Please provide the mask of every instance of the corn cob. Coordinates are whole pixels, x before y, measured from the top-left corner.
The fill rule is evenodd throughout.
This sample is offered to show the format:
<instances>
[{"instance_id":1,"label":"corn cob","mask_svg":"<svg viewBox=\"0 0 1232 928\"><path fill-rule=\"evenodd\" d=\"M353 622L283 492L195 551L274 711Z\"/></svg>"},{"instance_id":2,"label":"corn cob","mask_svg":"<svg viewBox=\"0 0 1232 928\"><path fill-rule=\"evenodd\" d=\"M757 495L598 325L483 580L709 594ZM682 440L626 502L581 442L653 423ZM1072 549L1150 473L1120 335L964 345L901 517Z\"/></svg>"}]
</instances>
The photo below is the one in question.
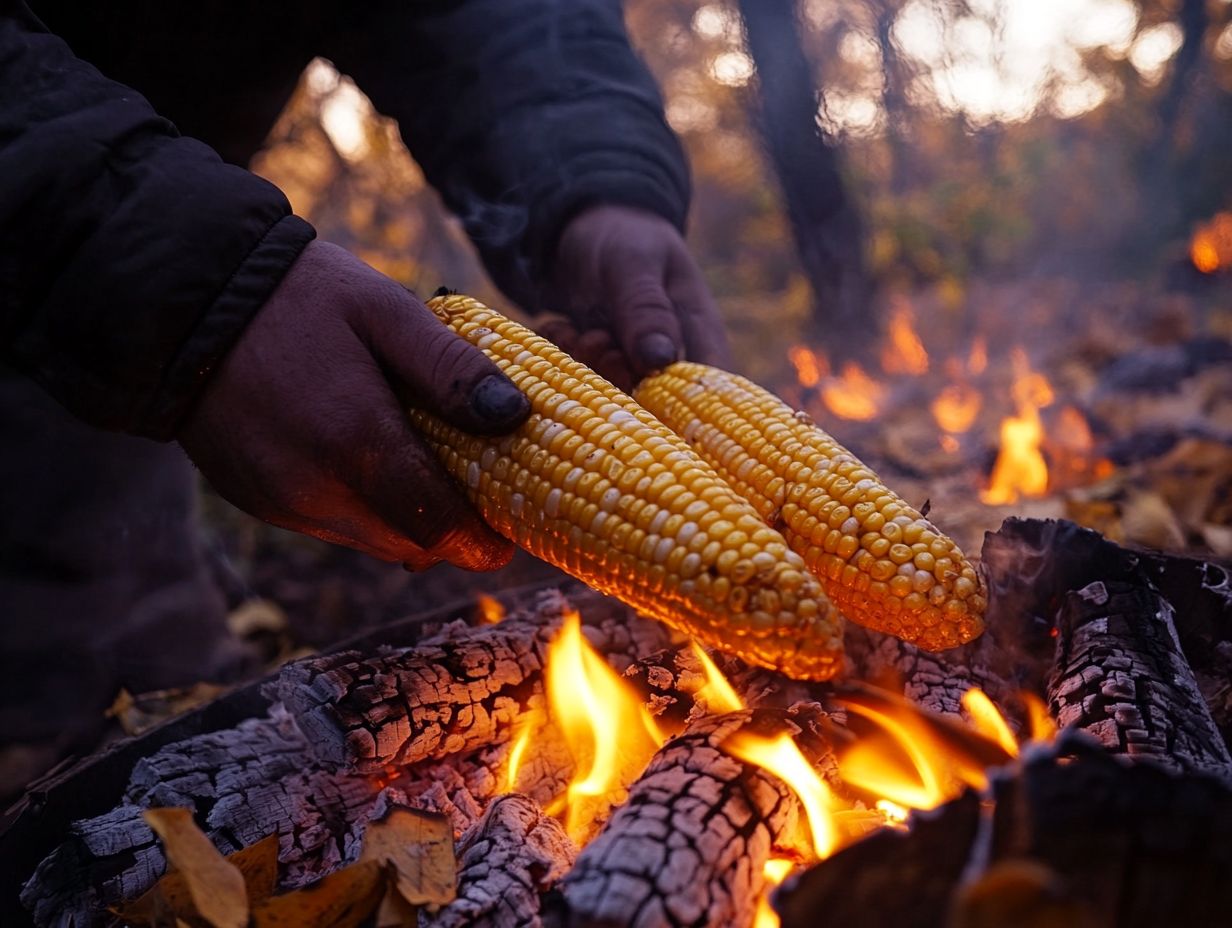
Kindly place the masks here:
<instances>
[{"instance_id":1,"label":"corn cob","mask_svg":"<svg viewBox=\"0 0 1232 928\"><path fill-rule=\"evenodd\" d=\"M780 527L788 542L820 580L831 599L848 619L935 651L959 645L981 634L986 600L977 574L956 544L884 485L873 472L802 413L795 413L779 399L744 378L696 363L680 362L643 381L634 393L638 401L677 432L773 525Z\"/></svg>"},{"instance_id":2,"label":"corn cob","mask_svg":"<svg viewBox=\"0 0 1232 928\"><path fill-rule=\"evenodd\" d=\"M498 440L467 435L419 409L410 411L413 420L491 527L533 554L656 619L752 663L811 679L825 679L837 673L841 663L841 619L799 557L685 442L619 390L550 343L470 298L447 294L427 304L453 330L484 351L530 399L533 413L513 435Z\"/></svg>"}]
</instances>

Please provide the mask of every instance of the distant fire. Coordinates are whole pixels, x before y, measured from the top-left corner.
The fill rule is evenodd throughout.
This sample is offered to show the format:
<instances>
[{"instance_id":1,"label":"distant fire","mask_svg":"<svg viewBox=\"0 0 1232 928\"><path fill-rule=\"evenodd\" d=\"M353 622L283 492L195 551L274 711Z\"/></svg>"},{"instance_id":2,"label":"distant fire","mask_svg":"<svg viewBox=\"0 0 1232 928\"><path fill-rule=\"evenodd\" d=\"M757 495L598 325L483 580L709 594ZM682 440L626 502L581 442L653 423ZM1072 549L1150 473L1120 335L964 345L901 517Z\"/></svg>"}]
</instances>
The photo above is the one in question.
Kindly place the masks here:
<instances>
[{"instance_id":1,"label":"distant fire","mask_svg":"<svg viewBox=\"0 0 1232 928\"><path fill-rule=\"evenodd\" d=\"M941 391L931 405L931 410L938 425L947 433L960 434L967 432L974 424L982 405L982 395L974 388L964 383L956 383L948 386Z\"/></svg>"},{"instance_id":2,"label":"distant fire","mask_svg":"<svg viewBox=\"0 0 1232 928\"><path fill-rule=\"evenodd\" d=\"M1012 394L1018 413L1003 419L1000 430L1000 448L987 488L981 495L982 502L992 505L1012 504L1022 496L1037 497L1046 494L1049 482L1047 465L1040 449L1045 435L1039 411L1052 403L1054 396L1051 386L1043 375L1031 370L1025 351L1021 347L1014 350L1012 358L1015 374Z\"/></svg>"},{"instance_id":3,"label":"distant fire","mask_svg":"<svg viewBox=\"0 0 1232 928\"><path fill-rule=\"evenodd\" d=\"M847 420L866 421L875 418L881 409L885 399L886 387L868 375L858 363L853 361L845 365L838 377L827 378L822 388L822 399L829 410L835 415Z\"/></svg>"},{"instance_id":4,"label":"distant fire","mask_svg":"<svg viewBox=\"0 0 1232 928\"><path fill-rule=\"evenodd\" d=\"M801 386L808 388L816 387L824 376L829 375L829 366L827 360L806 346L798 345L789 349L789 358L796 370L797 378Z\"/></svg>"},{"instance_id":5,"label":"distant fire","mask_svg":"<svg viewBox=\"0 0 1232 928\"><path fill-rule=\"evenodd\" d=\"M914 327L914 313L909 303L901 299L892 312L889 323L888 340L883 348L881 356L882 370L888 374L921 375L928 372L929 366L929 356Z\"/></svg>"},{"instance_id":6,"label":"distant fire","mask_svg":"<svg viewBox=\"0 0 1232 928\"><path fill-rule=\"evenodd\" d=\"M1195 268L1204 274L1212 274L1232 266L1232 212L1221 212L1199 227L1192 237L1190 245L1190 258Z\"/></svg>"}]
</instances>

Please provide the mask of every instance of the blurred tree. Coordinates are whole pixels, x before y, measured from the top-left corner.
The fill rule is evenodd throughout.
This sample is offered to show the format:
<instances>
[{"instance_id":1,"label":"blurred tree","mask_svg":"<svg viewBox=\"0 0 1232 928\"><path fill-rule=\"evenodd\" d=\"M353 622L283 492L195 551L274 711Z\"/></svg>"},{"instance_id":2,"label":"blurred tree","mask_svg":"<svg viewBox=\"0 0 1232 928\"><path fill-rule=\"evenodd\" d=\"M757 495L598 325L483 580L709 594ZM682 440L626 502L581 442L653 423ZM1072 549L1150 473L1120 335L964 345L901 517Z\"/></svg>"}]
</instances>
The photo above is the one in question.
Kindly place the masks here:
<instances>
[{"instance_id":1,"label":"blurred tree","mask_svg":"<svg viewBox=\"0 0 1232 928\"><path fill-rule=\"evenodd\" d=\"M841 337L844 332L856 333L869 322L871 286L865 267L863 222L841 176L837 151L826 141L818 122L819 102L810 67L800 42L794 0L739 0L748 48L757 69L756 108L759 126L776 173L800 260L815 293L814 325L831 336L829 342L837 348L862 344L858 339Z\"/></svg>"}]
</instances>

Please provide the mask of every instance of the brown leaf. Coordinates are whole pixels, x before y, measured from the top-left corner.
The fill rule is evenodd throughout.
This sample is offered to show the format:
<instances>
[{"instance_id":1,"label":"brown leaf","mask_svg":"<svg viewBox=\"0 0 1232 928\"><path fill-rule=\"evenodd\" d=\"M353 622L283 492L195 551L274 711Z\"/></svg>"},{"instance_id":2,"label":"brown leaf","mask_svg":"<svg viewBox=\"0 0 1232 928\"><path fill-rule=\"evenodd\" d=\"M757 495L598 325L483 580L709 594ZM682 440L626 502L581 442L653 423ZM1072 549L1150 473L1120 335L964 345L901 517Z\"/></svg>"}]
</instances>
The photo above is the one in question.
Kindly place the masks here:
<instances>
[{"instance_id":1,"label":"brown leaf","mask_svg":"<svg viewBox=\"0 0 1232 928\"><path fill-rule=\"evenodd\" d=\"M354 864L327 876L311 886L267 899L255 905L252 914L254 928L354 928L374 913L380 903L387 884L386 875L381 865L374 860Z\"/></svg>"},{"instance_id":2,"label":"brown leaf","mask_svg":"<svg viewBox=\"0 0 1232 928\"><path fill-rule=\"evenodd\" d=\"M391 878L378 909L374 928L415 928L418 924L418 907L407 902L396 888L396 880Z\"/></svg>"},{"instance_id":3,"label":"brown leaf","mask_svg":"<svg viewBox=\"0 0 1232 928\"><path fill-rule=\"evenodd\" d=\"M194 905L185 874L177 870L171 870L140 897L115 911L124 922L149 925L164 924L173 918L178 922L186 918L198 917L199 913ZM227 856L226 860L241 872L250 905L269 897L276 887L279 843L277 835L270 835L255 844Z\"/></svg>"},{"instance_id":4,"label":"brown leaf","mask_svg":"<svg viewBox=\"0 0 1232 928\"><path fill-rule=\"evenodd\" d=\"M142 817L162 840L168 862L183 879L192 907L192 914L198 915L214 928L245 928L248 922L249 908L244 877L237 866L227 861L195 824L191 810L180 808L146 810ZM179 906L183 904L176 895L166 899L174 914L180 914Z\"/></svg>"},{"instance_id":5,"label":"brown leaf","mask_svg":"<svg viewBox=\"0 0 1232 928\"><path fill-rule=\"evenodd\" d=\"M376 861L390 864L396 872L396 887L404 899L412 905L445 905L456 897L457 869L451 821L445 815L420 810L395 807L385 817L368 825L360 861Z\"/></svg>"}]
</instances>

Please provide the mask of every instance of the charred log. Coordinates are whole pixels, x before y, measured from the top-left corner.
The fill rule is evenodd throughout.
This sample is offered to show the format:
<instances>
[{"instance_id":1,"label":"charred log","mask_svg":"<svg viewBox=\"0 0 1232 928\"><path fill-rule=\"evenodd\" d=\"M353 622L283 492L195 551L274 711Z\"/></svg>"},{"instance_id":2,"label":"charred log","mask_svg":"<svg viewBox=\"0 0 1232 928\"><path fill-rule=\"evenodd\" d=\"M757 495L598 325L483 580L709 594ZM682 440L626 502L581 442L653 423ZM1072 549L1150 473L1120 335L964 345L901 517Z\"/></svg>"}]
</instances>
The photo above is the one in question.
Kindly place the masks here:
<instances>
[{"instance_id":1,"label":"charred log","mask_svg":"<svg viewBox=\"0 0 1232 928\"><path fill-rule=\"evenodd\" d=\"M270 692L295 714L323 761L370 772L439 758L506 740L517 718L542 706L542 671L546 648L559 630L559 621L572 606L558 593L541 601L532 615L513 615L498 624L475 628L458 622L408 651L369 656L352 651L299 661L286 667ZM648 643L661 648L667 636L650 624L627 615L588 628L590 640L601 652L623 658L615 662L622 667L645 652ZM631 634L630 625L643 627Z\"/></svg>"},{"instance_id":2,"label":"charred log","mask_svg":"<svg viewBox=\"0 0 1232 928\"><path fill-rule=\"evenodd\" d=\"M1129 755L1178 771L1208 773L1232 782L1232 761L1181 652L1169 603L1152 590L1123 583L1096 582L1068 595L1058 615L1058 640L1056 668L1047 688L1050 707L1060 726L1072 726L1091 735L1112 753Z\"/></svg>"},{"instance_id":3,"label":"charred log","mask_svg":"<svg viewBox=\"0 0 1232 928\"><path fill-rule=\"evenodd\" d=\"M1232 885L1225 877L1232 860L1232 793L1218 780L1203 776L1177 776L1150 764L1128 765L1072 738L1057 754L1039 752L1018 771L997 777L987 802L970 792L929 815L918 816L910 833L881 831L788 882L773 899L784 928L803 928L821 923L837 928L976 928L983 926L1065 925L1074 928L1143 928L1165 924L1222 925L1232 904Z\"/></svg>"},{"instance_id":4,"label":"charred log","mask_svg":"<svg viewBox=\"0 0 1232 928\"><path fill-rule=\"evenodd\" d=\"M800 813L796 799L780 780L721 751L722 743L735 732L767 719L763 709L701 718L661 748L601 833L580 854L576 865L561 884L561 923L568 926L689 925L749 925L764 884L763 867L773 848L789 841L796 832Z\"/></svg>"},{"instance_id":5,"label":"charred log","mask_svg":"<svg viewBox=\"0 0 1232 928\"><path fill-rule=\"evenodd\" d=\"M561 879L574 863L576 849L559 823L545 814L535 802L521 795L511 794L498 797L489 804L481 819L462 836L458 844L459 882L457 898L435 914L421 915L421 928L539 928L543 923L540 917L540 896Z\"/></svg>"}]
</instances>

